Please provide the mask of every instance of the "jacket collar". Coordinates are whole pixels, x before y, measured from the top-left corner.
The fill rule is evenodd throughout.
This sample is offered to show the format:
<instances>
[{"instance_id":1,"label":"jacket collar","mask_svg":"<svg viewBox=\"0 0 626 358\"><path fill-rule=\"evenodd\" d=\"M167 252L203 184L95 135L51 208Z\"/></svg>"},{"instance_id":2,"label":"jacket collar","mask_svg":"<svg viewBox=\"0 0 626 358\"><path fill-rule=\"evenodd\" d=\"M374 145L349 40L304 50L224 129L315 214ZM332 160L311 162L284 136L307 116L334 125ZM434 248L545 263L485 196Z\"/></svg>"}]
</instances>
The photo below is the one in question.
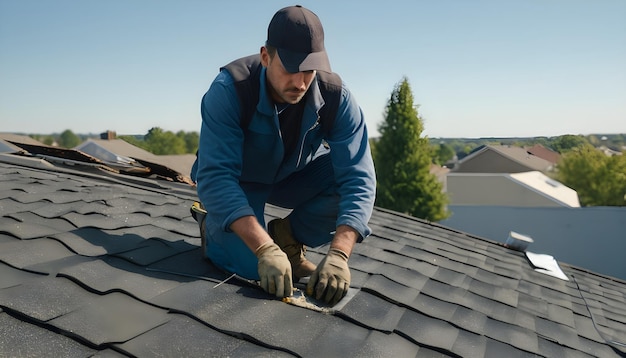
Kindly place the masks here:
<instances>
[{"instance_id":1,"label":"jacket collar","mask_svg":"<svg viewBox=\"0 0 626 358\"><path fill-rule=\"evenodd\" d=\"M261 99L257 105L257 110L267 116L274 116L274 105L270 95L267 89L266 80L266 68L262 68L260 76L260 94L259 98ZM309 88L306 98L306 108L311 109L317 113L324 104L325 103L319 88L318 80L316 75Z\"/></svg>"}]
</instances>

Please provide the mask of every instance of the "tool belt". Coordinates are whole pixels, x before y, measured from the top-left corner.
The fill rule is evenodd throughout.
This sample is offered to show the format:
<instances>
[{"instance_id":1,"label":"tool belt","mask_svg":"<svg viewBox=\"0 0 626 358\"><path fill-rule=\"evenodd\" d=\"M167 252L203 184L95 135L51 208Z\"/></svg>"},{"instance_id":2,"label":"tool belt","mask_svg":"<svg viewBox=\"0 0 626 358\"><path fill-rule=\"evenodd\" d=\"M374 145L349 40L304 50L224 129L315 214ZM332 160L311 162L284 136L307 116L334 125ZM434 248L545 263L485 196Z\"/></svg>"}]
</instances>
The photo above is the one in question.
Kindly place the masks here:
<instances>
[{"instance_id":1,"label":"tool belt","mask_svg":"<svg viewBox=\"0 0 626 358\"><path fill-rule=\"evenodd\" d=\"M200 233L201 239L201 243L203 254L206 252L206 242L205 231L206 233L205 224L205 220L207 213L203 206L199 201L195 201L190 208L190 212L195 221L199 224Z\"/></svg>"}]
</instances>

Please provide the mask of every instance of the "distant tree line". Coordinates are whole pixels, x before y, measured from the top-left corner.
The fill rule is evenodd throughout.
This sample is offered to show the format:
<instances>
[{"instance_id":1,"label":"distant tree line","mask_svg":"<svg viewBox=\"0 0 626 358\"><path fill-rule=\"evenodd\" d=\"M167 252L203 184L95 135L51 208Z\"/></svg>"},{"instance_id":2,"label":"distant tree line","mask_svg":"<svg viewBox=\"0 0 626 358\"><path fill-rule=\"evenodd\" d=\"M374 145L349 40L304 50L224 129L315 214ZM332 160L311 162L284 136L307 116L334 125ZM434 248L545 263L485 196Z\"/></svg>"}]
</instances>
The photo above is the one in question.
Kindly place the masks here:
<instances>
[{"instance_id":1,"label":"distant tree line","mask_svg":"<svg viewBox=\"0 0 626 358\"><path fill-rule=\"evenodd\" d=\"M77 146L83 142L87 137L83 136L83 137L77 135L68 129L59 134L52 134L46 135L34 134L30 135L30 137L46 145L52 146L56 146L64 148L72 148Z\"/></svg>"},{"instance_id":2,"label":"distant tree line","mask_svg":"<svg viewBox=\"0 0 626 358\"><path fill-rule=\"evenodd\" d=\"M616 152L622 152L626 146L626 134L586 135L568 135L553 137L507 138L427 138L429 145L429 154L433 164L445 165L455 157L460 160L477 148L483 145L509 145L523 147L538 144L562 154L585 144L598 148L605 147ZM165 131L158 127L153 127L144 135L123 135L118 137L147 151L160 155L195 153L198 147L199 139L199 132L189 132L179 131L175 133L170 131ZM58 134L33 134L29 136L46 145L54 145L65 148L73 148L94 135L76 134L68 129ZM381 138L373 138L371 142L376 143Z\"/></svg>"},{"instance_id":3,"label":"distant tree line","mask_svg":"<svg viewBox=\"0 0 626 358\"><path fill-rule=\"evenodd\" d=\"M380 137L371 140L378 181L376 205L432 221L439 221L450 215L447 209L448 197L443 191L443 186L430 171L430 164L445 165L455 159L459 161L481 145L507 145L523 147L540 144L561 154L562 158L555 173L549 175L577 192L582 206L626 206L626 134L565 135L554 137L510 138L429 138L422 135L424 124L418 113L419 106L413 102L413 97L408 81L405 77L393 91L386 108L385 119L379 126ZM167 131L155 126L142 136L118 136L131 144L158 155L196 153L199 143L199 132ZM77 135L68 129L58 134L30 136L45 144L68 148L76 147L91 135ZM597 148L610 149L616 155L608 155Z\"/></svg>"},{"instance_id":4,"label":"distant tree line","mask_svg":"<svg viewBox=\"0 0 626 358\"><path fill-rule=\"evenodd\" d=\"M175 133L169 131L165 131L158 127L152 127L146 135L140 136L124 135L117 137L131 144L157 155L180 154L194 153L198 150L199 136L198 132L189 132L179 131ZM29 136L45 145L56 146L64 148L74 148L86 140L94 136L90 135L77 135L68 129L59 134L41 135L35 134Z\"/></svg>"},{"instance_id":5,"label":"distant tree line","mask_svg":"<svg viewBox=\"0 0 626 358\"><path fill-rule=\"evenodd\" d=\"M569 134L550 138L545 137L529 138L512 138L500 139L492 138L470 139L431 139L430 144L432 162L441 165L448 163L456 156L461 159L482 145L507 145L523 147L539 144L561 154L562 158L556 167L556 172L549 175L577 192L581 206L626 206L626 140L625 134L590 135L586 136ZM612 151L606 154L604 150Z\"/></svg>"},{"instance_id":6,"label":"distant tree line","mask_svg":"<svg viewBox=\"0 0 626 358\"><path fill-rule=\"evenodd\" d=\"M451 161L455 157L460 160L482 145L508 145L522 147L539 144L558 153L563 154L573 149L581 146L587 144L597 148L605 147L616 152L622 152L626 146L626 134L607 134L577 135L568 134L560 136L548 137L508 138L432 138L428 139L431 147L433 163L443 165Z\"/></svg>"},{"instance_id":7,"label":"distant tree line","mask_svg":"<svg viewBox=\"0 0 626 358\"><path fill-rule=\"evenodd\" d=\"M134 136L119 136L119 138L124 140L131 144L146 150L154 154L160 155L196 153L199 143L199 136L198 132L189 132L179 131L174 133L170 131L165 131L158 127L152 127L144 137L140 139Z\"/></svg>"}]
</instances>

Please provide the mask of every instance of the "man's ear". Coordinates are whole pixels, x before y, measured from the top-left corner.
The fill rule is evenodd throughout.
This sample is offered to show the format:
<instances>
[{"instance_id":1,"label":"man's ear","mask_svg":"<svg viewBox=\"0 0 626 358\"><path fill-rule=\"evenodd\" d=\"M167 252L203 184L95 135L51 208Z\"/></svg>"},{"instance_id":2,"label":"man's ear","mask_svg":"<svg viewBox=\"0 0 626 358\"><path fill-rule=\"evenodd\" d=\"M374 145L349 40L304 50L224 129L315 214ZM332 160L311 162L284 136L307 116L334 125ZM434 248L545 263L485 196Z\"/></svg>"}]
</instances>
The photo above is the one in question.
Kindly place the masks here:
<instances>
[{"instance_id":1,"label":"man's ear","mask_svg":"<svg viewBox=\"0 0 626 358\"><path fill-rule=\"evenodd\" d=\"M267 68L269 65L269 63L270 57L266 47L264 46L262 46L260 50L260 57L262 66Z\"/></svg>"}]
</instances>

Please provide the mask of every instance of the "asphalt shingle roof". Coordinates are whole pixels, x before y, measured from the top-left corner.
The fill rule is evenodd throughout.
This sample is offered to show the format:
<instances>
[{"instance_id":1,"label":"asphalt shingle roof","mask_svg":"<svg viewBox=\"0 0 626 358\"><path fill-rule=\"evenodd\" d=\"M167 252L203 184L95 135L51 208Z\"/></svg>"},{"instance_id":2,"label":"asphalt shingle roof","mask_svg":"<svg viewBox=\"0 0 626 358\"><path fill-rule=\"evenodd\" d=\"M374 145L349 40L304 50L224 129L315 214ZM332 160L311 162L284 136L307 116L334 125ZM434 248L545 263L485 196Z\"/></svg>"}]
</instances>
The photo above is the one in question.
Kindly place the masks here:
<instances>
[{"instance_id":1,"label":"asphalt shingle roof","mask_svg":"<svg viewBox=\"0 0 626 358\"><path fill-rule=\"evenodd\" d=\"M44 170L0 162L0 357L83 356L212 356L395 357L435 356L472 357L616 357L624 354L626 337L626 282L562 263L561 267L570 280L565 281L534 271L523 253L513 251L500 244L386 210L376 209L370 224L375 234L356 246L350 262L355 293L336 313L328 314L294 306L272 298L254 285L229 277L201 257L198 228L188 211L197 194L186 184L135 178L128 182L120 175L88 173L73 169ZM308 250L309 259L319 263L327 247ZM284 215L284 209L268 206L267 219Z\"/></svg>"},{"instance_id":2,"label":"asphalt shingle roof","mask_svg":"<svg viewBox=\"0 0 626 358\"><path fill-rule=\"evenodd\" d=\"M515 162L526 168L524 171L529 171L533 170L545 172L554 166L554 163L535 155L520 147L507 145L484 145L475 149L468 155L459 161L459 169L456 171L462 171L463 166L477 161L481 162L485 161L484 157L486 153L493 152L498 154L502 157L506 158L510 161ZM489 161L494 160L491 157Z\"/></svg>"}]
</instances>

